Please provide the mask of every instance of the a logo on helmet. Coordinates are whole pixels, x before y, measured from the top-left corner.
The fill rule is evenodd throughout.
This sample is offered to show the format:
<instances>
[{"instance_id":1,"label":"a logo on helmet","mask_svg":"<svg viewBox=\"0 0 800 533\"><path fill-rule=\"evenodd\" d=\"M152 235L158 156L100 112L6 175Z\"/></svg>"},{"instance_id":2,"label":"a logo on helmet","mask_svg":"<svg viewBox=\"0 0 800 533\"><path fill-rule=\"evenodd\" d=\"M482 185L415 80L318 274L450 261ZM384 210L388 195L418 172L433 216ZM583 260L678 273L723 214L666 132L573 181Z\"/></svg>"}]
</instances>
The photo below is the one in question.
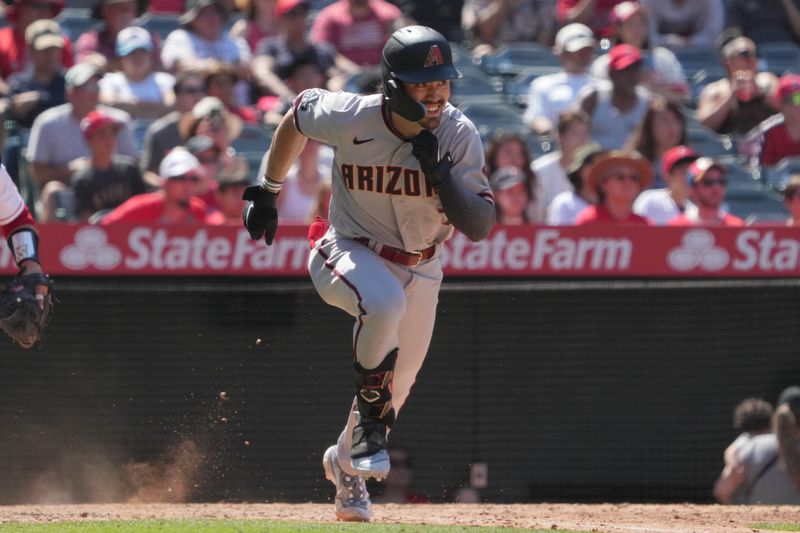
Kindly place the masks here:
<instances>
[{"instance_id":1,"label":"a logo on helmet","mask_svg":"<svg viewBox=\"0 0 800 533\"><path fill-rule=\"evenodd\" d=\"M432 45L429 50L424 67L425 68L433 67L441 65L444 63L443 57L438 45Z\"/></svg>"}]
</instances>

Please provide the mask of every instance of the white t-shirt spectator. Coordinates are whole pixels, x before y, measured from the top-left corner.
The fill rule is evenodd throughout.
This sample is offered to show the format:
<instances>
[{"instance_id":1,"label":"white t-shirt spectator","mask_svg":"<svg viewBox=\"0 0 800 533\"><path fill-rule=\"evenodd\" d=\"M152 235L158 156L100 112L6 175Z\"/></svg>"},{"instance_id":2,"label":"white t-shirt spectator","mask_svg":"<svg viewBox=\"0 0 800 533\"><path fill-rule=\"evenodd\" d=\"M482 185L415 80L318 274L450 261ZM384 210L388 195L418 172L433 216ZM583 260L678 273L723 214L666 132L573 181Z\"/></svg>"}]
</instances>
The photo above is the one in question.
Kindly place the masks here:
<instances>
[{"instance_id":1,"label":"white t-shirt spectator","mask_svg":"<svg viewBox=\"0 0 800 533\"><path fill-rule=\"evenodd\" d=\"M99 82L101 93L109 96L111 101L118 102L133 103L144 102L163 103L165 95L171 92L175 83L175 78L171 74L163 72L155 72L140 82L132 82L121 71L105 75Z\"/></svg>"},{"instance_id":2,"label":"white t-shirt spectator","mask_svg":"<svg viewBox=\"0 0 800 533\"><path fill-rule=\"evenodd\" d=\"M666 225L668 221L682 213L680 209L670 195L668 189L650 189L642 192L636 199L633 206L634 213L645 217L651 220L654 225Z\"/></svg>"},{"instance_id":3,"label":"white t-shirt spectator","mask_svg":"<svg viewBox=\"0 0 800 533\"><path fill-rule=\"evenodd\" d=\"M243 38L232 38L226 33L222 33L217 41L208 41L191 32L182 29L178 29L171 32L167 37L162 47L161 58L164 69L172 69L179 60L188 61L214 58L224 62L235 64L239 62L248 63L251 59L251 52L249 46Z\"/></svg>"},{"instance_id":4,"label":"white t-shirt spectator","mask_svg":"<svg viewBox=\"0 0 800 533\"><path fill-rule=\"evenodd\" d=\"M650 41L652 46L668 46L676 43L671 42L669 35L677 35L687 39L687 44L692 46L714 48L716 38L723 29L725 13L722 0L688 0L677 3L672 0L640 0L641 4L647 8L650 31Z\"/></svg>"},{"instance_id":5,"label":"white t-shirt spectator","mask_svg":"<svg viewBox=\"0 0 800 533\"><path fill-rule=\"evenodd\" d=\"M524 115L525 122L529 124L537 117L543 116L549 119L555 130L557 126L559 113L574 107L577 95L582 88L591 83L592 79L588 74L571 74L564 71L553 74L541 76L532 81L529 88L527 100L527 108Z\"/></svg>"},{"instance_id":6,"label":"white t-shirt spectator","mask_svg":"<svg viewBox=\"0 0 800 533\"><path fill-rule=\"evenodd\" d=\"M545 220L546 224L551 225L559 225L563 226L574 225L578 214L590 204L573 191L565 191L556 196L547 208Z\"/></svg>"},{"instance_id":7,"label":"white t-shirt spectator","mask_svg":"<svg viewBox=\"0 0 800 533\"><path fill-rule=\"evenodd\" d=\"M547 207L558 194L567 191L572 191L573 188L567 177L566 171L562 166L560 161L561 155L561 151L555 151L544 155L534 160L531 164L531 168L536 175L540 194L542 195L541 200Z\"/></svg>"},{"instance_id":8,"label":"white t-shirt spectator","mask_svg":"<svg viewBox=\"0 0 800 533\"><path fill-rule=\"evenodd\" d=\"M54 165L67 165L70 161L83 157L90 157L90 151L79 124L72 113L72 104L67 103L47 110L40 114L33 123L27 149L27 156L30 161L43 164ZM117 135L117 154L129 155L134 158L139 157L135 149L131 132L128 126L131 120L130 114L113 108L100 105L98 109L112 116L123 124Z\"/></svg>"}]
</instances>

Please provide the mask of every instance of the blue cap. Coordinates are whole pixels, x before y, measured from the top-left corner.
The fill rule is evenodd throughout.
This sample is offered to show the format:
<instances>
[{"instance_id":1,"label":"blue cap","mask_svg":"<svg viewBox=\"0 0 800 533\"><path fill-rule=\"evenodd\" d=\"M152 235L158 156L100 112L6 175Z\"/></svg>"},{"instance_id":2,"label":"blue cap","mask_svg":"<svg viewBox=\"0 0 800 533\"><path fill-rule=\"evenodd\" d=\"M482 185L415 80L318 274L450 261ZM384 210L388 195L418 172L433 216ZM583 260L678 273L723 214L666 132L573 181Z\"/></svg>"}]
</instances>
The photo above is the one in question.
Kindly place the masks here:
<instances>
[{"instance_id":1,"label":"blue cap","mask_svg":"<svg viewBox=\"0 0 800 533\"><path fill-rule=\"evenodd\" d=\"M120 31L116 40L116 50L117 56L122 57L126 56L139 49L144 49L150 52L153 48L153 44L152 39L148 31L143 28L134 26L126 28Z\"/></svg>"}]
</instances>

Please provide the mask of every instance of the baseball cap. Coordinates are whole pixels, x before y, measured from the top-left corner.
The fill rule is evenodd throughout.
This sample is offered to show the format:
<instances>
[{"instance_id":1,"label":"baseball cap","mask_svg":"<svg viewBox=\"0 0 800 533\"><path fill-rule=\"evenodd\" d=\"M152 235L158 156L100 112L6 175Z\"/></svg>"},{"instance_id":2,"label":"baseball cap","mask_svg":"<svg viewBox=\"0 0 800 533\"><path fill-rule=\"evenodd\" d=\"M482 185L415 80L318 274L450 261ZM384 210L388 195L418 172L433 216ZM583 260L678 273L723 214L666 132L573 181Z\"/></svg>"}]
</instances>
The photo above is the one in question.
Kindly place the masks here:
<instances>
[{"instance_id":1,"label":"baseball cap","mask_svg":"<svg viewBox=\"0 0 800 533\"><path fill-rule=\"evenodd\" d=\"M602 146L595 142L591 142L582 146L581 146L575 150L571 164L567 170L567 174L571 175L581 170L581 169L586 163L587 159L600 153L603 151Z\"/></svg>"},{"instance_id":2,"label":"baseball cap","mask_svg":"<svg viewBox=\"0 0 800 533\"><path fill-rule=\"evenodd\" d=\"M790 98L792 99L792 103L795 103L794 95L800 93L800 75L796 74L785 74L780 78L777 90L777 98L781 103Z\"/></svg>"},{"instance_id":3,"label":"baseball cap","mask_svg":"<svg viewBox=\"0 0 800 533\"><path fill-rule=\"evenodd\" d=\"M637 13L641 12L642 6L638 2L632 1L625 1L615 5L611 13L611 20L612 24L624 23Z\"/></svg>"},{"instance_id":4,"label":"baseball cap","mask_svg":"<svg viewBox=\"0 0 800 533\"><path fill-rule=\"evenodd\" d=\"M101 77L102 75L97 65L90 62L83 62L75 65L68 70L65 75L66 87L79 87L87 83L91 78L96 76Z\"/></svg>"},{"instance_id":5,"label":"baseball cap","mask_svg":"<svg viewBox=\"0 0 800 533\"><path fill-rule=\"evenodd\" d=\"M305 6L307 9L309 6L307 0L278 0L275 5L274 11L276 16L280 17L285 15L293 10L299 6Z\"/></svg>"},{"instance_id":6,"label":"baseball cap","mask_svg":"<svg viewBox=\"0 0 800 533\"><path fill-rule=\"evenodd\" d=\"M134 26L123 29L118 33L116 41L116 52L117 56L122 57L126 56L139 49L144 49L151 52L153 46L152 39L149 32L143 28Z\"/></svg>"},{"instance_id":7,"label":"baseball cap","mask_svg":"<svg viewBox=\"0 0 800 533\"><path fill-rule=\"evenodd\" d=\"M489 181L490 181L491 190L498 191L506 190L519 184L525 184L525 177L521 170L515 167L507 167L501 167L492 174Z\"/></svg>"},{"instance_id":8,"label":"baseball cap","mask_svg":"<svg viewBox=\"0 0 800 533\"><path fill-rule=\"evenodd\" d=\"M223 19L227 21L229 15L226 7L222 0L186 0L184 12L178 19L178 21L181 26L185 26L191 24L203 8L209 6L215 6L219 12Z\"/></svg>"},{"instance_id":9,"label":"baseball cap","mask_svg":"<svg viewBox=\"0 0 800 533\"><path fill-rule=\"evenodd\" d=\"M628 68L642 61L641 54L637 48L628 44L618 44L611 48L608 54L609 56L609 61L608 65L609 71L620 71Z\"/></svg>"},{"instance_id":10,"label":"baseball cap","mask_svg":"<svg viewBox=\"0 0 800 533\"><path fill-rule=\"evenodd\" d=\"M698 182L702 180L709 170L716 169L723 173L726 173L726 168L709 157L701 157L692 162L687 171L687 180L690 185Z\"/></svg>"},{"instance_id":11,"label":"baseball cap","mask_svg":"<svg viewBox=\"0 0 800 533\"><path fill-rule=\"evenodd\" d=\"M791 386L784 389L780 394L778 398L777 405L788 404L795 404L800 403L800 386Z\"/></svg>"},{"instance_id":12,"label":"baseball cap","mask_svg":"<svg viewBox=\"0 0 800 533\"><path fill-rule=\"evenodd\" d=\"M570 52L574 52L589 47L595 48L596 44L592 30L584 24L578 23L572 23L563 27L557 34L555 40L555 52L559 53L563 51Z\"/></svg>"},{"instance_id":13,"label":"baseball cap","mask_svg":"<svg viewBox=\"0 0 800 533\"><path fill-rule=\"evenodd\" d=\"M118 128L121 124L119 121L110 115L98 110L93 110L86 115L80 122L80 128L86 139L91 138L98 130L107 125L114 125Z\"/></svg>"},{"instance_id":14,"label":"baseball cap","mask_svg":"<svg viewBox=\"0 0 800 533\"><path fill-rule=\"evenodd\" d=\"M666 151L662 157L661 171L663 176L667 176L672 170L674 166L680 163L694 161L701 156L689 147L684 145L678 145Z\"/></svg>"},{"instance_id":15,"label":"baseball cap","mask_svg":"<svg viewBox=\"0 0 800 533\"><path fill-rule=\"evenodd\" d=\"M185 147L175 147L164 158L159 166L159 176L165 180L185 175L200 168L200 164L196 157L189 152Z\"/></svg>"},{"instance_id":16,"label":"baseball cap","mask_svg":"<svg viewBox=\"0 0 800 533\"><path fill-rule=\"evenodd\" d=\"M60 28L57 22L51 19L41 19L31 23L26 29L25 34L25 41L31 49L38 51L53 47L64 48L64 38L61 34Z\"/></svg>"}]
</instances>

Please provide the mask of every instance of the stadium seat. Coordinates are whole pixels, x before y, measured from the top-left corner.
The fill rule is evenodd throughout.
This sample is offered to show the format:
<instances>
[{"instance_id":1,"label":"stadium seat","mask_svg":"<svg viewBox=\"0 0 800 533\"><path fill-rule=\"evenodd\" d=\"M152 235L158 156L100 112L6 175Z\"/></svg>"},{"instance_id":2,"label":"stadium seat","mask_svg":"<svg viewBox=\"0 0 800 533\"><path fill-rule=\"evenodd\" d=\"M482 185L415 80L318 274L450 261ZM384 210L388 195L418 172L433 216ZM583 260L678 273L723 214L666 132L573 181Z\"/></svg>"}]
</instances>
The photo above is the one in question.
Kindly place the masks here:
<instances>
[{"instance_id":1,"label":"stadium seat","mask_svg":"<svg viewBox=\"0 0 800 533\"><path fill-rule=\"evenodd\" d=\"M800 156L782 158L776 165L763 169L764 180L769 188L776 191L782 191L791 176L795 174L800 174Z\"/></svg>"},{"instance_id":2,"label":"stadium seat","mask_svg":"<svg viewBox=\"0 0 800 533\"><path fill-rule=\"evenodd\" d=\"M90 9L82 8L66 8L60 12L55 19L66 36L70 38L74 43L82 34L88 31L98 24L98 21L92 18Z\"/></svg>"},{"instance_id":3,"label":"stadium seat","mask_svg":"<svg viewBox=\"0 0 800 533\"><path fill-rule=\"evenodd\" d=\"M793 42L766 42L758 45L758 52L763 64L763 69L770 71L779 76L789 72L797 72L800 67L800 46Z\"/></svg>"},{"instance_id":4,"label":"stadium seat","mask_svg":"<svg viewBox=\"0 0 800 533\"><path fill-rule=\"evenodd\" d=\"M178 18L181 14L177 13L150 13L148 12L139 17L135 22L135 25L142 27L159 36L162 40L166 39L168 34L179 27Z\"/></svg>"},{"instance_id":5,"label":"stadium seat","mask_svg":"<svg viewBox=\"0 0 800 533\"><path fill-rule=\"evenodd\" d=\"M526 143L532 160L558 149L557 144L550 136L538 136L533 133L526 135Z\"/></svg>"},{"instance_id":6,"label":"stadium seat","mask_svg":"<svg viewBox=\"0 0 800 533\"><path fill-rule=\"evenodd\" d=\"M541 66L543 67L528 68L522 71L513 78L503 82L503 90L506 100L510 103L523 108L527 106L527 97L529 88L532 81L540 76L555 73L561 71L563 67L557 66Z\"/></svg>"},{"instance_id":7,"label":"stadium seat","mask_svg":"<svg viewBox=\"0 0 800 533\"><path fill-rule=\"evenodd\" d=\"M725 201L725 207L729 212L746 220L774 220L787 217L788 213L781 198L777 193L766 191L734 189L729 189L726 194Z\"/></svg>"},{"instance_id":8,"label":"stadium seat","mask_svg":"<svg viewBox=\"0 0 800 533\"><path fill-rule=\"evenodd\" d=\"M488 77L480 71L470 71L463 72L463 78L452 81L452 96L451 100L454 105L470 102L502 103L502 94L499 86Z\"/></svg>"},{"instance_id":9,"label":"stadium seat","mask_svg":"<svg viewBox=\"0 0 800 533\"><path fill-rule=\"evenodd\" d=\"M501 130L526 136L530 133L530 129L522 120L522 115L518 109L506 104L493 104L474 102L467 102L459 107L473 122L484 139L489 138L493 135L495 131Z\"/></svg>"},{"instance_id":10,"label":"stadium seat","mask_svg":"<svg viewBox=\"0 0 800 533\"><path fill-rule=\"evenodd\" d=\"M700 94L706 86L727 76L725 69L721 66L715 66L698 70L690 77L688 79L690 87L691 98L689 105L694 108L696 107Z\"/></svg>"},{"instance_id":11,"label":"stadium seat","mask_svg":"<svg viewBox=\"0 0 800 533\"><path fill-rule=\"evenodd\" d=\"M137 153L142 152L145 134L147 129L154 120L152 119L135 119L130 124L130 128L132 135L135 149Z\"/></svg>"},{"instance_id":12,"label":"stadium seat","mask_svg":"<svg viewBox=\"0 0 800 533\"><path fill-rule=\"evenodd\" d=\"M761 173L752 169L743 161L734 155L725 155L714 159L725 166L727 171L727 190L744 191L766 191L766 186L761 177Z\"/></svg>"},{"instance_id":13,"label":"stadium seat","mask_svg":"<svg viewBox=\"0 0 800 533\"><path fill-rule=\"evenodd\" d=\"M268 150L274 131L255 124L246 124L243 128L239 136L230 145L238 152L253 152L260 151L262 154Z\"/></svg>"},{"instance_id":14,"label":"stadium seat","mask_svg":"<svg viewBox=\"0 0 800 533\"><path fill-rule=\"evenodd\" d=\"M548 48L534 43L514 43L502 46L495 54L483 56L480 62L481 69L490 76L501 76L514 77L525 69L549 66L561 67L560 59Z\"/></svg>"},{"instance_id":15,"label":"stadium seat","mask_svg":"<svg viewBox=\"0 0 800 533\"><path fill-rule=\"evenodd\" d=\"M691 79L698 71L706 69L713 69L721 66L717 53L712 48L688 46L676 48L672 50L681 64L688 79Z\"/></svg>"},{"instance_id":16,"label":"stadium seat","mask_svg":"<svg viewBox=\"0 0 800 533\"><path fill-rule=\"evenodd\" d=\"M694 124L687 127L688 144L696 151L704 156L713 157L717 157L735 154L735 146L731 137L727 135L721 135L699 124Z\"/></svg>"}]
</instances>

